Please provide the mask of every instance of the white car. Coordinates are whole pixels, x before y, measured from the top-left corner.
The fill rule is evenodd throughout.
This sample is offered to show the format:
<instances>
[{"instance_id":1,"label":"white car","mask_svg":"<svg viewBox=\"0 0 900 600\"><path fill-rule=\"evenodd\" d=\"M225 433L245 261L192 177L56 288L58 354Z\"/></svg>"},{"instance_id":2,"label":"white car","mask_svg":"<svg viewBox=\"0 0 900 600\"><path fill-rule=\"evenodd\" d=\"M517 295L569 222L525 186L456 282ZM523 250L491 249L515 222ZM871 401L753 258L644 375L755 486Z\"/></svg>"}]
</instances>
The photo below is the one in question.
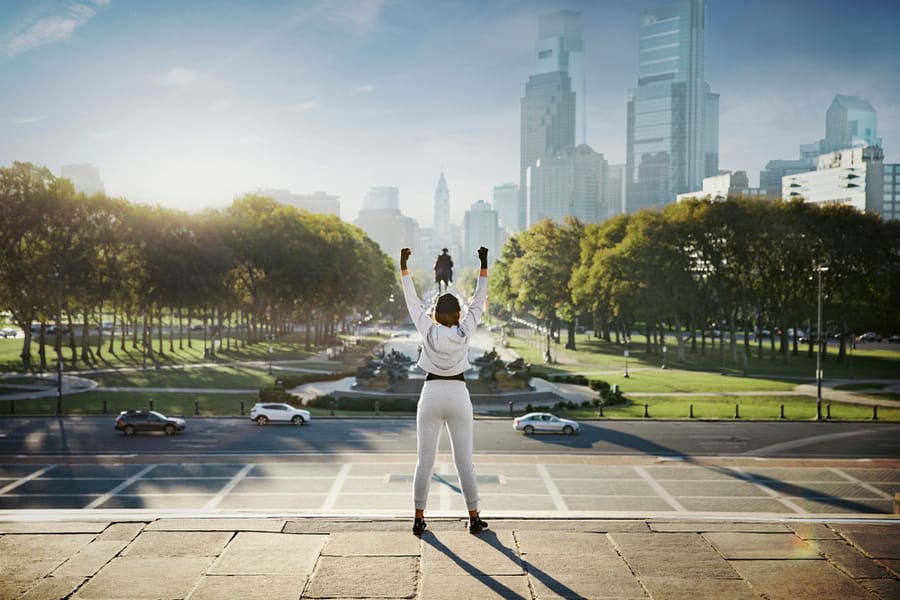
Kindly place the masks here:
<instances>
[{"instance_id":1,"label":"white car","mask_svg":"<svg viewBox=\"0 0 900 600\"><path fill-rule=\"evenodd\" d=\"M538 432L545 432L562 433L567 435L571 435L577 432L579 428L579 424L574 421L560 418L550 413L530 413L514 419L513 426L514 430L521 431L528 435Z\"/></svg>"},{"instance_id":2,"label":"white car","mask_svg":"<svg viewBox=\"0 0 900 600\"><path fill-rule=\"evenodd\" d=\"M257 403L251 408L250 415L250 419L260 425L265 425L270 421L279 422L289 422L299 426L310 422L311 416L309 411L303 409L299 409L285 403Z\"/></svg>"},{"instance_id":3,"label":"white car","mask_svg":"<svg viewBox=\"0 0 900 600\"><path fill-rule=\"evenodd\" d=\"M13 338L17 337L18 330L11 328L2 328L0 331L0 337L6 338L9 337L13 337Z\"/></svg>"}]
</instances>

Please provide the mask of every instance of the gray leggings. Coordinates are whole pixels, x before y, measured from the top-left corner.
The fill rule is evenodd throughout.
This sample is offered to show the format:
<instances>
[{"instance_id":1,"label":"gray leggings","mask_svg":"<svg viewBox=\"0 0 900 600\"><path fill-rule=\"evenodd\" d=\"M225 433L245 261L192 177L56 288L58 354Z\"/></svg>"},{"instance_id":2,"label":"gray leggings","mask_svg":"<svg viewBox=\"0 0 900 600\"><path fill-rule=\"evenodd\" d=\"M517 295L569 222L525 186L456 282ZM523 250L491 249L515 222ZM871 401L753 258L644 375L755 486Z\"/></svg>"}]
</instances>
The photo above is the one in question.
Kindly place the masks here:
<instances>
[{"instance_id":1,"label":"gray leggings","mask_svg":"<svg viewBox=\"0 0 900 600\"><path fill-rule=\"evenodd\" d=\"M434 380L425 382L419 399L417 411L417 440L418 458L414 478L414 509L425 510L442 427L445 422L448 428L453 456L467 510L478 510L478 492L473 459L473 410L468 390L464 381L450 380Z\"/></svg>"}]
</instances>

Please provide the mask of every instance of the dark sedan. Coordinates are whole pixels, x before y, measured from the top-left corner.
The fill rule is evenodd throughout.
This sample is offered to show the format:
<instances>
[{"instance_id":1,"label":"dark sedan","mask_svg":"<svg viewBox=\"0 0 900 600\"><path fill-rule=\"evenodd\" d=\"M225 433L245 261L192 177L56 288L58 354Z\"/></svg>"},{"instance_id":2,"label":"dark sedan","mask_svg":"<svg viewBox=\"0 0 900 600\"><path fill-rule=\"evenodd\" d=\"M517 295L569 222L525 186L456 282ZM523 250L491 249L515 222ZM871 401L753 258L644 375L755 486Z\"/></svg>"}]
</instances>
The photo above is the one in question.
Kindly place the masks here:
<instances>
[{"instance_id":1,"label":"dark sedan","mask_svg":"<svg viewBox=\"0 0 900 600\"><path fill-rule=\"evenodd\" d=\"M163 432L167 435L171 435L177 432L185 430L186 422L182 419L168 417L156 411L132 410L134 411L124 411L116 418L115 429L123 432L129 436L139 432Z\"/></svg>"}]
</instances>

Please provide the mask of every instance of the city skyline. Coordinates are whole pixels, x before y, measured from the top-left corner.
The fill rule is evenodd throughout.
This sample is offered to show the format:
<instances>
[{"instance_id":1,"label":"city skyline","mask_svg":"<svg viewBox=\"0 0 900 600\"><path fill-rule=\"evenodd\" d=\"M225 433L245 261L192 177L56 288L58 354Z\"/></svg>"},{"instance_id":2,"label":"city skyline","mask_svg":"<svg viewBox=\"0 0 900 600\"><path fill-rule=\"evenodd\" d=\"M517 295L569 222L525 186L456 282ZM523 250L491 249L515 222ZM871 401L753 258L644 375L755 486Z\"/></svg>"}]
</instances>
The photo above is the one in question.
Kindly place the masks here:
<instances>
[{"instance_id":1,"label":"city skyline","mask_svg":"<svg viewBox=\"0 0 900 600\"><path fill-rule=\"evenodd\" d=\"M637 49L641 11L672 5L675 1L520 1L424 3L402 0L235 3L163 1L149 4L101 0L38 3L15 0L0 3L0 85L7 93L0 102L0 166L26 160L45 166L58 175L63 164L90 164L98 167L108 195L192 211L229 205L234 195L269 187L306 195L320 190L340 197L342 218L354 221L370 187L398 187L401 210L425 228L432 223L435 187L443 171L449 189L452 221L458 224L474 201L492 201L493 186L519 180L520 104L533 64L540 16L567 9L581 14L587 97L587 142L611 164L625 163L627 91L638 84ZM705 79L720 97L719 168L746 171L753 183L768 160L798 158L800 145L825 136L825 113L836 94L865 97L875 109L886 162L900 162L900 44L894 36L900 13L890 2L874 2L863 10L844 10L844 3L708 0Z\"/></svg>"}]
</instances>

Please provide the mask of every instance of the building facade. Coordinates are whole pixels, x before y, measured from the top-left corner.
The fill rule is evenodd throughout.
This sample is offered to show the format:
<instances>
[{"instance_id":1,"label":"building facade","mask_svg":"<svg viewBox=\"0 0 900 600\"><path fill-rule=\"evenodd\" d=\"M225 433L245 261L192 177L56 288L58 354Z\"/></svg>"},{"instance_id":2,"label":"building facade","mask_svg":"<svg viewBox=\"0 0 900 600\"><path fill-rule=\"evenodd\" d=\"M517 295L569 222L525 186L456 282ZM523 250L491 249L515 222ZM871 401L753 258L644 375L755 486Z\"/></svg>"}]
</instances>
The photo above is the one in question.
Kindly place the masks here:
<instances>
[{"instance_id":1,"label":"building facade","mask_svg":"<svg viewBox=\"0 0 900 600\"><path fill-rule=\"evenodd\" d=\"M99 168L93 165L87 164L70 164L61 166L60 177L71 181L76 191L89 196L95 194L105 194L105 187L100 175Z\"/></svg>"},{"instance_id":2,"label":"building facade","mask_svg":"<svg viewBox=\"0 0 900 600\"><path fill-rule=\"evenodd\" d=\"M893 163L884 165L883 192L883 205L881 213L883 220L895 220L900 219L900 164Z\"/></svg>"},{"instance_id":3,"label":"building facade","mask_svg":"<svg viewBox=\"0 0 900 600\"><path fill-rule=\"evenodd\" d=\"M399 208L399 190L395 187L372 187L366 194L364 198L363 207L354 223L358 226L374 241L379 245L382 251L397 261L401 248L408 247L413 251L414 255L418 255L418 223L413 219L402 214Z\"/></svg>"},{"instance_id":4,"label":"building facade","mask_svg":"<svg viewBox=\"0 0 900 600\"><path fill-rule=\"evenodd\" d=\"M279 189L263 189L253 192L257 195L271 198L281 204L293 206L299 209L318 214L331 214L340 217L340 207L339 196L330 195L323 191L317 191L311 194L295 194L287 190Z\"/></svg>"},{"instance_id":5,"label":"building facade","mask_svg":"<svg viewBox=\"0 0 900 600\"><path fill-rule=\"evenodd\" d=\"M519 231L519 191L518 186L514 183L505 183L494 186L493 191L493 206L498 215L500 228L512 233Z\"/></svg>"},{"instance_id":6,"label":"building facade","mask_svg":"<svg viewBox=\"0 0 900 600\"><path fill-rule=\"evenodd\" d=\"M450 195L443 171L441 172L434 196L434 215L433 228L437 237L441 237L448 238L450 230Z\"/></svg>"},{"instance_id":7,"label":"building facade","mask_svg":"<svg viewBox=\"0 0 900 600\"><path fill-rule=\"evenodd\" d=\"M498 232L499 234L499 218L497 213L490 204L482 200L478 200L465 212L463 229L464 241L462 251L463 255L453 260L459 267L468 268L478 267L477 251L480 246L486 246L489 250L489 260L494 261L500 250Z\"/></svg>"},{"instance_id":8,"label":"building facade","mask_svg":"<svg viewBox=\"0 0 900 600\"><path fill-rule=\"evenodd\" d=\"M585 223L597 222L604 219L610 210L604 203L602 194L606 185L605 178L606 162L602 154L593 151L591 147L585 144L574 148L566 149L551 157L545 157L529 168L528 185L528 210L527 221L530 225L547 218L560 223L565 217L572 216Z\"/></svg>"},{"instance_id":9,"label":"building facade","mask_svg":"<svg viewBox=\"0 0 900 600\"><path fill-rule=\"evenodd\" d=\"M578 136L585 136L584 52L579 14L569 11L561 11L541 17L539 21L539 38L535 46L535 71L526 84L525 94L521 101L519 205L519 218L515 230L527 229L527 171L539 160L557 155L560 151L575 147Z\"/></svg>"},{"instance_id":10,"label":"building facade","mask_svg":"<svg viewBox=\"0 0 900 600\"><path fill-rule=\"evenodd\" d=\"M718 95L711 92L704 78L706 0L683 0L679 5L642 12L640 25L638 86L628 92L626 153L627 187L627 212L649 207L657 207L675 201L677 194L699 189L704 177L718 174Z\"/></svg>"},{"instance_id":11,"label":"building facade","mask_svg":"<svg viewBox=\"0 0 900 600\"><path fill-rule=\"evenodd\" d=\"M782 189L782 196L785 200L797 198L802 198L804 202L823 204L830 203L841 203L850 205L862 212L882 213L884 209L885 173L882 148L875 146L850 148L822 155L818 158L816 170L790 175L783 178Z\"/></svg>"}]
</instances>

